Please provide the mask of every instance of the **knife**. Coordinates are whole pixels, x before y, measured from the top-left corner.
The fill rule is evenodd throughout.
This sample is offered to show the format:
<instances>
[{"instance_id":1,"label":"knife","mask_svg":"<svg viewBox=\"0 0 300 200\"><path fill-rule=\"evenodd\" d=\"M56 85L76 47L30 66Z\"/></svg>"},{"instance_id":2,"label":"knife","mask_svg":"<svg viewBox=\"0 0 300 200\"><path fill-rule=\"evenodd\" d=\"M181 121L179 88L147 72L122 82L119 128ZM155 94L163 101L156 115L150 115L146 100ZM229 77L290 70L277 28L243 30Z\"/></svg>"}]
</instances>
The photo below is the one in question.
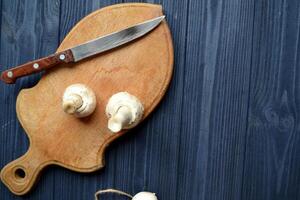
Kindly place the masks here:
<instances>
[{"instance_id":1,"label":"knife","mask_svg":"<svg viewBox=\"0 0 300 200\"><path fill-rule=\"evenodd\" d=\"M13 84L17 79L21 77L39 72L45 69L48 69L62 63L66 63L77 62L81 60L92 56L96 54L110 50L114 48L122 45L134 40L148 33L160 24L160 23L166 16L159 16L161 17L154 18L135 25L119 31L103 36L79 45L61 52L59 52L43 58L29 62L24 64L7 70L2 72L1 76L1 80L8 84Z\"/></svg>"}]
</instances>

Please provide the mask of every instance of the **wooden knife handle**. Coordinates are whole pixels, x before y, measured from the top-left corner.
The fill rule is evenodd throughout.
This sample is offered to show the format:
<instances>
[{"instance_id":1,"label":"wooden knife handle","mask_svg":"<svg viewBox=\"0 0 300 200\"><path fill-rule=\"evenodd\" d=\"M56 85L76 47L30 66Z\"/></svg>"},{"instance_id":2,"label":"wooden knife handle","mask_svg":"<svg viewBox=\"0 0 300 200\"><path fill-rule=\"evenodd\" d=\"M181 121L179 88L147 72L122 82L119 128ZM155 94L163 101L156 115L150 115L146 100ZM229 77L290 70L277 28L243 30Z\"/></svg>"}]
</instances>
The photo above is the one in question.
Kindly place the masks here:
<instances>
[{"instance_id":1,"label":"wooden knife handle","mask_svg":"<svg viewBox=\"0 0 300 200\"><path fill-rule=\"evenodd\" d=\"M47 57L46 57L26 63L22 65L7 70L2 72L1 76L1 80L8 84L12 84L15 83L16 79L17 79L21 77L39 72L45 69L47 69L57 65L61 63L65 63L74 62L74 60L72 52L69 48L68 50L53 54Z\"/></svg>"}]
</instances>

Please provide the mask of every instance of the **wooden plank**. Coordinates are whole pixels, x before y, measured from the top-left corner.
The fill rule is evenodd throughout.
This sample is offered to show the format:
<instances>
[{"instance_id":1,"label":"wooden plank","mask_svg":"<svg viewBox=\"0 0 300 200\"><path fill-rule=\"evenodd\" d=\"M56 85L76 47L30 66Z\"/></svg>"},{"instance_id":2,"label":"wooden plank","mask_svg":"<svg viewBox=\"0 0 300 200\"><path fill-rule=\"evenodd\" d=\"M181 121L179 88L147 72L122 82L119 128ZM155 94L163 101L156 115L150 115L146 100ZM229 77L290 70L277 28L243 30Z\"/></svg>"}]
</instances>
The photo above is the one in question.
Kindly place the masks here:
<instances>
[{"instance_id":1,"label":"wooden plank","mask_svg":"<svg viewBox=\"0 0 300 200\"><path fill-rule=\"evenodd\" d=\"M107 118L105 114L105 107L108 100L115 92L126 91L138 97L144 106L144 113L143 118L147 117L157 105L165 93L171 79L173 68L173 49L171 37L167 24L163 22L147 36L146 40L140 40L131 44L127 47L85 61L72 64L72 69L61 66L48 74L40 80L38 85L30 89L20 91L17 100L17 116L31 141L29 150L21 157L6 165L1 172L1 180L13 193L21 195L27 193L35 182L37 176L44 167L53 164L61 165L68 169L80 172L91 172L103 167L103 150L111 141L123 135L127 131L114 134L107 130ZM105 34L130 25L162 15L161 7L156 5L131 3L133 4L119 4L96 11L82 19L68 34L59 47L58 52L91 39L95 36ZM95 93L97 97L97 108L88 120L80 121L76 118L61 114L61 95L68 85L76 83L87 84ZM15 169L24 170L25 175L20 182L20 178L16 179L14 172ZM112 71L108 75L104 70ZM100 71L96 78L94 73ZM92 83L90 78L95 78ZM119 19L124 19L122 23ZM108 20L112 24L107 24Z\"/></svg>"},{"instance_id":2,"label":"wooden plank","mask_svg":"<svg viewBox=\"0 0 300 200\"><path fill-rule=\"evenodd\" d=\"M88 174L83 174L72 172L65 169L57 168L55 179L53 183L56 185L54 195L54 199L93 199L94 194L98 189L103 188L108 188L115 187L114 183L115 177L113 171L107 173L107 168L111 167L114 171L116 166L115 161L115 156L114 155L110 156L106 156L105 161L105 168L98 171L94 173ZM62 41L65 36L79 20L91 12L97 9L113 4L122 2L118 1L110 1L90 0L86 1L76 0L65 0L61 2L60 32L60 41Z\"/></svg>"},{"instance_id":3,"label":"wooden plank","mask_svg":"<svg viewBox=\"0 0 300 200\"><path fill-rule=\"evenodd\" d=\"M0 17L0 28L1 30L2 20L2 0L0 0L0 12L1 10ZM0 56L1 54L1 35L2 31L0 31Z\"/></svg>"},{"instance_id":4,"label":"wooden plank","mask_svg":"<svg viewBox=\"0 0 300 200\"><path fill-rule=\"evenodd\" d=\"M65 36L78 21L88 14L92 12L97 9L99 9L106 6L111 5L118 3L122 3L122 1L120 0L88 0L84 1L76 0L73 1L69 0L65 0L61 1L61 6L60 27L60 41L62 41L63 40Z\"/></svg>"},{"instance_id":5,"label":"wooden plank","mask_svg":"<svg viewBox=\"0 0 300 200\"><path fill-rule=\"evenodd\" d=\"M177 195L178 199L240 199L244 156L245 133L247 121L247 112L249 89L249 75L251 67L251 51L252 45L251 40L253 17L253 1L205 1L197 3L190 3L189 14L185 70L185 77L183 97L182 130L180 148L180 154L178 174L180 185Z\"/></svg>"},{"instance_id":6,"label":"wooden plank","mask_svg":"<svg viewBox=\"0 0 300 200\"><path fill-rule=\"evenodd\" d=\"M36 0L32 1L20 1L2 0L1 38L1 52L0 57L1 71L10 67L54 52L58 44L58 39L59 1L40 1ZM1 91L0 100L2 102L0 106L0 119L1 129L0 140L3 145L1 145L0 156L1 168L10 161L23 154L28 149L28 140L17 120L15 112L15 101L20 89L30 87L36 83L40 75L36 75L22 79L15 85L9 86L2 83L0 86ZM42 179L39 183L39 188L32 193L29 199L42 199L43 195L53 198L52 190L54 186L52 183L53 173L46 174L47 183ZM1 199L13 199L14 197L2 183L0 189Z\"/></svg>"},{"instance_id":7,"label":"wooden plank","mask_svg":"<svg viewBox=\"0 0 300 200\"><path fill-rule=\"evenodd\" d=\"M122 138L111 146L107 152L106 161L106 167L94 176L84 176L76 174L72 176L67 172L61 174L55 181L56 183L65 186L58 186L56 190L57 198L63 198L68 199L72 198L85 199L93 198L93 194L97 189L113 187L118 188L133 193L143 190L151 190L156 192L160 192L160 197L165 198L171 194L171 198L175 198L176 194L172 192L176 186L176 177L172 174L177 173L176 168L173 168L174 163L176 163L178 147L178 139L170 141L170 136L179 134L178 124L173 124L169 123L169 127L164 127L164 120L169 120L173 118L168 119L162 114L156 118L146 119L155 121L150 122L152 126L148 128L147 122L143 123L142 127L140 126L131 133ZM73 1L69 4L65 4L71 17L65 16L70 20L61 26L66 33L75 22L79 11L76 13L76 9L81 10L82 5ZM184 53L184 38L185 32L184 32L174 33L176 39L180 41L179 46L181 50L176 55L180 58ZM176 100L181 95L180 90L174 88L173 84L173 94L169 96L172 100L168 105L176 104L179 109L181 103ZM168 13L172 13L179 7L186 7L186 3L182 2L177 4L169 3L169 6L174 10L169 10ZM180 78L179 82L183 80L181 74L182 68L178 68L176 73L177 78ZM149 167L153 169L150 171L166 174L165 176L156 176L149 172ZM160 159L160 151L173 151ZM161 133L157 134L153 138L153 128L160 130ZM180 110L177 110L174 114L178 120L180 118ZM154 113L166 112L168 108L164 106L159 106L163 111ZM181 29L180 24L173 24L178 30ZM185 9L179 13L186 15ZM173 183L171 188L168 186L170 181ZM162 140L164 145L156 142ZM184 23L185 19L179 21ZM73 4L78 5L77 9ZM171 112L168 116L172 116ZM184 61L181 59L181 63ZM93 10L94 8L88 9Z\"/></svg>"},{"instance_id":8,"label":"wooden plank","mask_svg":"<svg viewBox=\"0 0 300 200\"><path fill-rule=\"evenodd\" d=\"M289 0L285 1L276 1L262 2L256 1L253 40L252 58L251 87L247 139L242 199L264 199L268 200L285 199L300 199L300 184L299 180L300 176L300 155L299 116L300 112L299 105L300 100L299 91L299 69L300 71L299 54L300 2L296 0Z\"/></svg>"},{"instance_id":9,"label":"wooden plank","mask_svg":"<svg viewBox=\"0 0 300 200\"><path fill-rule=\"evenodd\" d=\"M57 167L47 169L37 188L23 199L93 199L93 193L99 188L114 187L133 193L143 190L155 191L161 199L194 199L299 199L300 154L298 145L299 141L299 105L299 57L299 0L276 1L232 0L215 1L207 0L197 1L149 0L149 2L162 3L174 37L175 53L175 71L171 87L159 108L142 124L130 133L113 144L108 150L106 156L106 169L90 174L80 174ZM20 29L23 22L26 1L3 0L1 32L1 69L18 64L38 56L48 54L50 50L41 50L41 46L55 49L52 41L44 39L35 49L35 54L28 52L23 38L16 41L15 31ZM1 92L0 99L0 123L1 127L0 142L0 158L1 167L24 152L27 147L26 138L17 122L14 112L15 99L20 88L32 86L36 81L37 77L28 77L15 86L0 85ZM60 41L78 20L95 9L121 1L105 1L97 0L79 1L63 0L61 4ZM1 183L0 192L1 199L15 199ZM57 12L46 15L50 19L57 19ZM32 31L29 27L25 29L26 35ZM39 37L45 33L34 31ZM25 55L20 53L20 48L25 51ZM27 9L34 10L27 5Z\"/></svg>"},{"instance_id":10,"label":"wooden plank","mask_svg":"<svg viewBox=\"0 0 300 200\"><path fill-rule=\"evenodd\" d=\"M175 54L174 55L175 61L173 78L169 89L161 104L152 115L136 129L132 131L131 135L120 139L116 145L111 147L111 151L116 158L115 187L123 189L134 194L143 190L155 192L160 199L178 199L176 192L181 186L178 180L178 166L180 150L179 145L180 144L182 103L184 68L184 58L186 46L186 36L187 32L186 27L188 12L188 5L189 1L148 1L152 3L162 4L163 10L171 30L173 38ZM110 151L106 156L111 156Z\"/></svg>"}]
</instances>

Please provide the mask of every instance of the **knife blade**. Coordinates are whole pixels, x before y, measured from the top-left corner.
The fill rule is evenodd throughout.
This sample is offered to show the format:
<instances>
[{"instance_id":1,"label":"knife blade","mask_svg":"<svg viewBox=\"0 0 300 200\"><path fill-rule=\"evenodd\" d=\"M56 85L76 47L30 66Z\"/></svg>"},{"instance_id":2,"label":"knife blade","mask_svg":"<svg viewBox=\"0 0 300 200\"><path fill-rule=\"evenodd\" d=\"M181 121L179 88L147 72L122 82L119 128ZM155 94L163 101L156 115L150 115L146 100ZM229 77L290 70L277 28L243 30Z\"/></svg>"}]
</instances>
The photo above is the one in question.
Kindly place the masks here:
<instances>
[{"instance_id":1,"label":"knife blade","mask_svg":"<svg viewBox=\"0 0 300 200\"><path fill-rule=\"evenodd\" d=\"M112 49L118 47L134 40L143 36L148 33L160 24L160 22L166 17L161 15L160 17L154 18L135 25L124 29L95 39L71 48L64 51L53 54L47 57L32 61L16 67L7 70L2 72L1 76L1 80L6 83L11 84L15 83L16 79L28 75L39 72L45 69L48 69L57 65L63 63L77 62L81 60L95 55Z\"/></svg>"}]
</instances>

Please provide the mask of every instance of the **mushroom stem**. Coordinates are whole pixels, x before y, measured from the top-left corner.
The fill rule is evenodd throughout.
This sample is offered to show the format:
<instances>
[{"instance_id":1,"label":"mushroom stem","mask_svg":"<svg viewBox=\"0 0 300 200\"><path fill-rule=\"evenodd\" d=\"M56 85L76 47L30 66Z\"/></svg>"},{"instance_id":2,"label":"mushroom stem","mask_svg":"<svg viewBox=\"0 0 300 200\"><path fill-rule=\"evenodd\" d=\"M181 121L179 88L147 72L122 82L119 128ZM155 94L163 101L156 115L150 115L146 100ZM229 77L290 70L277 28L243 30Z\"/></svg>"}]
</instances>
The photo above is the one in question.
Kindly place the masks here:
<instances>
[{"instance_id":1,"label":"mushroom stem","mask_svg":"<svg viewBox=\"0 0 300 200\"><path fill-rule=\"evenodd\" d=\"M79 109L82 106L83 102L82 97L77 94L70 94L67 99L66 98L64 102L63 103L63 109L66 113L70 114L74 114L78 108Z\"/></svg>"},{"instance_id":2,"label":"mushroom stem","mask_svg":"<svg viewBox=\"0 0 300 200\"><path fill-rule=\"evenodd\" d=\"M116 133L122 130L124 126L125 125L129 124L131 122L132 118L131 109L126 106L121 106L113 116L109 119L108 123L108 127L112 132Z\"/></svg>"},{"instance_id":3,"label":"mushroom stem","mask_svg":"<svg viewBox=\"0 0 300 200\"><path fill-rule=\"evenodd\" d=\"M111 132L116 133L122 130L123 129L128 129L132 128L137 125L142 118L143 113L144 109L142 104L140 100L136 97L126 92L118 92L110 97L106 106L106 114L109 119L108 120L108 128Z\"/></svg>"}]
</instances>

